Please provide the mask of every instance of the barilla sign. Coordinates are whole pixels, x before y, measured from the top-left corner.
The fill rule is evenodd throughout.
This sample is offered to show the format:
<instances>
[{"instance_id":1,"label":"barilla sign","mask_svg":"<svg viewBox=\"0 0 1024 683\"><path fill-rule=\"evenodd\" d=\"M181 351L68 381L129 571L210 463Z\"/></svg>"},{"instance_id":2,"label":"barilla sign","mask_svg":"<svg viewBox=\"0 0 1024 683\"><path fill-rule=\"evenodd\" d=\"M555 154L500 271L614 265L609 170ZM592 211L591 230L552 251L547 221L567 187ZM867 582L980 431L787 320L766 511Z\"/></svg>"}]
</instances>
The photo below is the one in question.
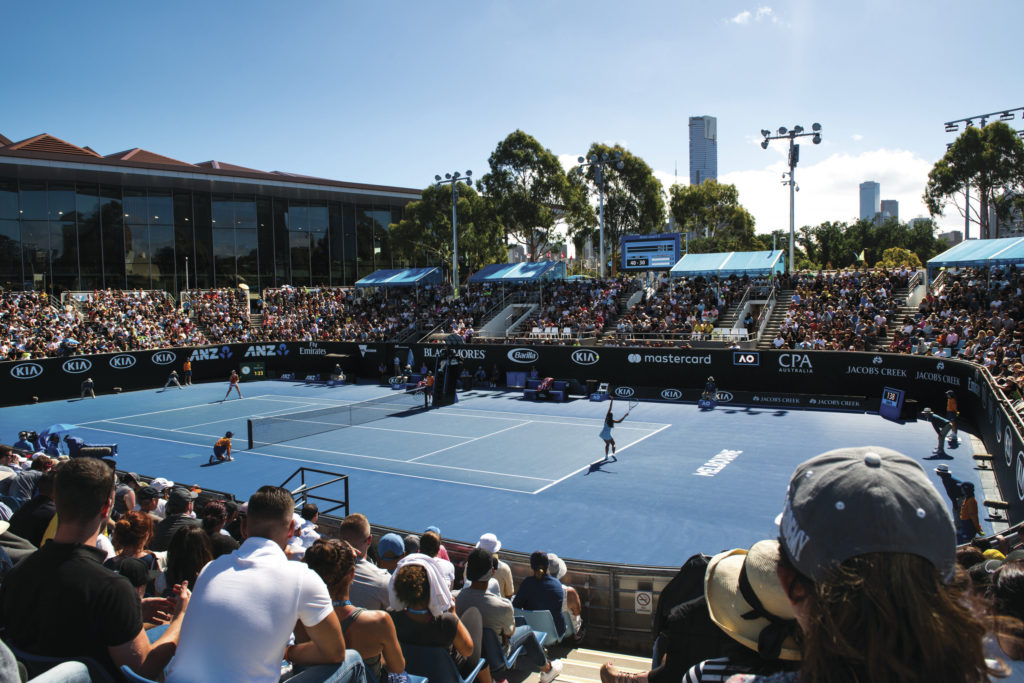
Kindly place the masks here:
<instances>
[{"instance_id":1,"label":"barilla sign","mask_svg":"<svg viewBox=\"0 0 1024 683\"><path fill-rule=\"evenodd\" d=\"M508 359L516 363L531 363L537 361L539 357L539 353L533 349L525 348L514 348L509 351L507 355Z\"/></svg>"}]
</instances>

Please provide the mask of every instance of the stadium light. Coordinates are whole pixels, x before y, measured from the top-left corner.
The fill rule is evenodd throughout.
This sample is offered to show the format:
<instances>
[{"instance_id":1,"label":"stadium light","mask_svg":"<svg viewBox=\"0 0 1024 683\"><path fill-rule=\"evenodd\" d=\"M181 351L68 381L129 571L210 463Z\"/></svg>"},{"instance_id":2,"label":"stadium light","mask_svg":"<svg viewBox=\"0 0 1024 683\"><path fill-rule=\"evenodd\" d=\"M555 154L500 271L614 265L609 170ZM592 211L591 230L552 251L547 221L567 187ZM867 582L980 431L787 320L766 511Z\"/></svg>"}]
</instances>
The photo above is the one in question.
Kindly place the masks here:
<instances>
[{"instance_id":1,"label":"stadium light","mask_svg":"<svg viewBox=\"0 0 1024 683\"><path fill-rule=\"evenodd\" d=\"M464 178L460 177L460 172L448 173L445 174L445 180L441 179L440 175L435 175L435 186L439 188L445 184L450 184L452 191L452 213L453 235L452 278L453 295L458 298L459 292L458 255L457 228L457 209L458 187L459 183L465 182L467 185L471 184L471 180L472 170L466 170Z\"/></svg>"},{"instance_id":2,"label":"stadium light","mask_svg":"<svg viewBox=\"0 0 1024 683\"><path fill-rule=\"evenodd\" d=\"M579 165L576 170L582 173L584 168L589 166L594 168L596 182L599 192L599 274L603 279L606 267L604 239L604 211L603 192L605 176L605 167L610 165L619 170L623 169L622 152L617 151L611 156L607 153L603 153L600 158L595 154L591 155L588 162L582 156L578 158Z\"/></svg>"},{"instance_id":3,"label":"stadium light","mask_svg":"<svg viewBox=\"0 0 1024 683\"><path fill-rule=\"evenodd\" d=\"M784 179L782 184L790 186L790 224L789 251L787 267L788 272L792 274L794 267L795 220L795 192L800 191L795 179L795 168L799 160L800 149L798 144L794 144L795 138L810 136L814 145L821 144L821 123L812 123L812 132L805 132L804 126L796 125L790 130L785 127L778 127L778 135L773 136L768 129L761 129L764 140L760 143L763 150L767 149L770 141L777 139L789 139L789 152L788 156L789 172L783 174Z\"/></svg>"}]
</instances>

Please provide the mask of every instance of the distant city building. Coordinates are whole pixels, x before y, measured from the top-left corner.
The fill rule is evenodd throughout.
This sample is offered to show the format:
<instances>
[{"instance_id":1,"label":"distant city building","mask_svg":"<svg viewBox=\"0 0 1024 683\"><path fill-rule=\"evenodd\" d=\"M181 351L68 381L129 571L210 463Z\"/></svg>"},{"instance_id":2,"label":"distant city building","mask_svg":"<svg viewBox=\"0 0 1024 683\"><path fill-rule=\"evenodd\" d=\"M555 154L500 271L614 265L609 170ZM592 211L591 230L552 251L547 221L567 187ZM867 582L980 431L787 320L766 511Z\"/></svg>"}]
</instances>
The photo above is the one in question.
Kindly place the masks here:
<instances>
[{"instance_id":1,"label":"distant city building","mask_svg":"<svg viewBox=\"0 0 1024 683\"><path fill-rule=\"evenodd\" d=\"M953 246L963 241L963 232L957 230L955 231L951 231L939 234L937 238L950 246Z\"/></svg>"},{"instance_id":2,"label":"distant city building","mask_svg":"<svg viewBox=\"0 0 1024 683\"><path fill-rule=\"evenodd\" d=\"M930 222L931 220L929 217L919 216L912 219L908 222L909 227L913 228L920 223Z\"/></svg>"},{"instance_id":3,"label":"distant city building","mask_svg":"<svg viewBox=\"0 0 1024 683\"><path fill-rule=\"evenodd\" d=\"M898 223L899 217L898 200L882 200L880 203L880 208L881 218L883 221L893 217Z\"/></svg>"},{"instance_id":4,"label":"distant city building","mask_svg":"<svg viewBox=\"0 0 1024 683\"><path fill-rule=\"evenodd\" d=\"M861 220L872 220L881 212L880 191L880 187L879 183L872 181L867 181L860 184L860 211L859 216Z\"/></svg>"},{"instance_id":5,"label":"distant city building","mask_svg":"<svg viewBox=\"0 0 1024 683\"><path fill-rule=\"evenodd\" d=\"M717 179L717 118L710 116L689 117L689 143L690 185L697 185L708 179Z\"/></svg>"},{"instance_id":6,"label":"distant city building","mask_svg":"<svg viewBox=\"0 0 1024 683\"><path fill-rule=\"evenodd\" d=\"M508 245L508 261L511 263L522 262L527 260L527 254L525 246L518 244Z\"/></svg>"},{"instance_id":7,"label":"distant city building","mask_svg":"<svg viewBox=\"0 0 1024 683\"><path fill-rule=\"evenodd\" d=\"M1020 209L1013 205L1013 201L1018 197L1015 193L1010 193L1006 199L1010 206L1009 214L1003 221L998 217L995 204L990 204L989 209L989 218L991 229L991 233L995 238L1010 237L1018 237L1024 235L1024 215Z\"/></svg>"}]
</instances>

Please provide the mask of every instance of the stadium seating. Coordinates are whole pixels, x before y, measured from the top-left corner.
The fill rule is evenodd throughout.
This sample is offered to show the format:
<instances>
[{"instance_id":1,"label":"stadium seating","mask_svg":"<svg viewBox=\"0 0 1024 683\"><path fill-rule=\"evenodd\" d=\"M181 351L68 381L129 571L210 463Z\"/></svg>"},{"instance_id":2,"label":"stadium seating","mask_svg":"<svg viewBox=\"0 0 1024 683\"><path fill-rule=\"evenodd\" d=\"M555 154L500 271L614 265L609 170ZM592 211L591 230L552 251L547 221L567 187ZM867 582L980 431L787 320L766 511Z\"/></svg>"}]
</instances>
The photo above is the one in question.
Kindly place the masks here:
<instances>
[{"instance_id":1,"label":"stadium seating","mask_svg":"<svg viewBox=\"0 0 1024 683\"><path fill-rule=\"evenodd\" d=\"M497 634L490 628L483 628L482 656L487 662L489 670L493 674L503 670L510 671L514 668L517 660L526 646L521 645L514 651L506 655ZM546 633L533 631L532 634L542 646L547 636Z\"/></svg>"},{"instance_id":2,"label":"stadium seating","mask_svg":"<svg viewBox=\"0 0 1024 683\"><path fill-rule=\"evenodd\" d=\"M415 645L402 642L401 646L406 663L406 671L411 674L424 677L432 683L472 683L488 661L485 657L481 657L474 669L466 678L462 678L454 660L448 651L442 647Z\"/></svg>"},{"instance_id":3,"label":"stadium seating","mask_svg":"<svg viewBox=\"0 0 1024 683\"><path fill-rule=\"evenodd\" d=\"M572 617L568 613L562 612L565 623L565 631L559 634L552 615L548 610L526 610L519 608L514 608L514 612L517 622L521 617L535 632L542 632L546 635L543 644L545 648L576 635Z\"/></svg>"}]
</instances>

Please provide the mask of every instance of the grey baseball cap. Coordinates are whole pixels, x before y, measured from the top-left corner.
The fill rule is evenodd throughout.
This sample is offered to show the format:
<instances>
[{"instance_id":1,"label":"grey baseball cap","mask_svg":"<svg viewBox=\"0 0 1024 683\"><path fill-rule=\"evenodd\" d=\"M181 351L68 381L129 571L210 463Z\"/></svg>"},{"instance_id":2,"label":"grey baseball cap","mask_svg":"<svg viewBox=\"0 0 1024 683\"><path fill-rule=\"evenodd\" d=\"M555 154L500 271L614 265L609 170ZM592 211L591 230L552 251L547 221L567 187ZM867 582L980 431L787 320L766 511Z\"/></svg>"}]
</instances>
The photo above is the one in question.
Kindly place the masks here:
<instances>
[{"instance_id":1,"label":"grey baseball cap","mask_svg":"<svg viewBox=\"0 0 1024 683\"><path fill-rule=\"evenodd\" d=\"M780 545L790 563L802 574L819 582L832 567L854 557L871 553L907 553L922 556L933 564L944 579L951 578L955 564L955 531L948 507L919 464L907 456L886 448L869 446L833 450L814 457L798 466L791 478L780 523Z\"/></svg>"}]
</instances>

